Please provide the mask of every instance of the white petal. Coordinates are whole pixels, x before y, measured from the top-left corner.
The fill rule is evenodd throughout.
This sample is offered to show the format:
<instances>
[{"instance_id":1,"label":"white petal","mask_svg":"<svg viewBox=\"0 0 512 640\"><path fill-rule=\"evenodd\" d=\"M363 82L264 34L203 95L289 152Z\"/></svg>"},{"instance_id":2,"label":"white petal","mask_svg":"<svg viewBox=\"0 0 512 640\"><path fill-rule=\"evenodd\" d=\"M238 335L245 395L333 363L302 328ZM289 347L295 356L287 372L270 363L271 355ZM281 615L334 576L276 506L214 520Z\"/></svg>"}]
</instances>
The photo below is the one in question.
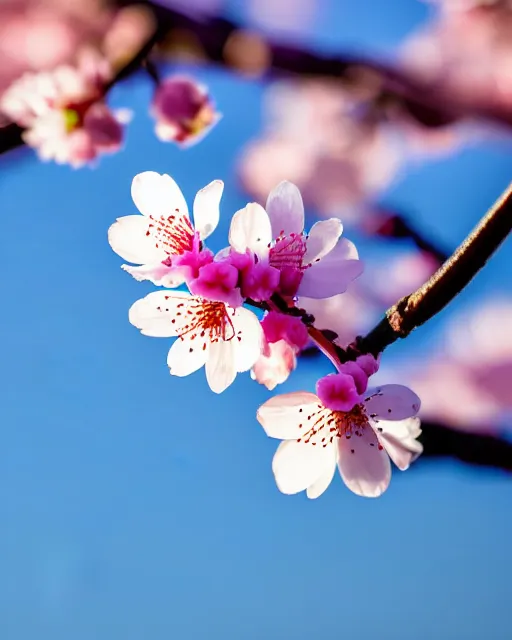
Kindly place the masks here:
<instances>
[{"instance_id":1,"label":"white petal","mask_svg":"<svg viewBox=\"0 0 512 640\"><path fill-rule=\"evenodd\" d=\"M283 181L272 190L268 197L266 205L266 209L271 222L272 231L272 235L274 239L280 235L301 234L304 228L304 207L301 195L299 189L292 183L287 181Z\"/></svg>"},{"instance_id":2,"label":"white petal","mask_svg":"<svg viewBox=\"0 0 512 640\"><path fill-rule=\"evenodd\" d=\"M135 264L148 264L161 262L168 257L168 253L160 247L157 247L154 238L146 235L148 230L148 221L145 217L138 215L132 215L119 218L108 230L108 240L113 250L125 260Z\"/></svg>"},{"instance_id":3,"label":"white petal","mask_svg":"<svg viewBox=\"0 0 512 640\"><path fill-rule=\"evenodd\" d=\"M223 192L224 184L221 180L216 180L197 192L193 205L194 221L195 230L199 233L200 238L204 240L215 230L218 224L220 216L219 208L221 196Z\"/></svg>"},{"instance_id":4,"label":"white petal","mask_svg":"<svg viewBox=\"0 0 512 640\"><path fill-rule=\"evenodd\" d=\"M360 436L352 435L350 439L343 437L338 439L338 467L343 480L349 489L358 495L366 497L378 497L387 489L391 476L391 467L389 457L385 450L380 445L374 430L368 425L360 431Z\"/></svg>"},{"instance_id":5,"label":"white petal","mask_svg":"<svg viewBox=\"0 0 512 640\"><path fill-rule=\"evenodd\" d=\"M340 220L336 218L318 221L312 227L306 242L306 252L303 259L303 264L310 264L322 258L327 254L332 251L337 244L340 236L343 230L343 226Z\"/></svg>"},{"instance_id":6,"label":"white petal","mask_svg":"<svg viewBox=\"0 0 512 640\"><path fill-rule=\"evenodd\" d=\"M210 344L208 351L208 358L206 362L206 375L208 383L212 391L216 393L221 393L232 384L236 376L235 357L236 345L234 340L225 341L220 340Z\"/></svg>"},{"instance_id":7,"label":"white petal","mask_svg":"<svg viewBox=\"0 0 512 640\"><path fill-rule=\"evenodd\" d=\"M412 417L399 421L390 421L380 420L372 425L376 432L379 440L384 447L390 457L399 469L406 470L410 465L423 451L423 446L416 438L421 434L420 421L419 417Z\"/></svg>"},{"instance_id":8,"label":"white petal","mask_svg":"<svg viewBox=\"0 0 512 640\"><path fill-rule=\"evenodd\" d=\"M333 453L332 458L332 463L330 468L326 468L324 472L312 485L307 488L306 494L309 499L315 499L324 493L331 483L336 469L337 456L337 452L336 448L331 446L330 448Z\"/></svg>"},{"instance_id":9,"label":"white petal","mask_svg":"<svg viewBox=\"0 0 512 640\"><path fill-rule=\"evenodd\" d=\"M308 415L318 408L319 400L315 394L306 392L296 392L294 393L284 394L273 397L260 406L257 412L257 419L263 427L268 436L285 440L290 440L300 438L304 431L303 425Z\"/></svg>"},{"instance_id":10,"label":"white petal","mask_svg":"<svg viewBox=\"0 0 512 640\"><path fill-rule=\"evenodd\" d=\"M123 265L121 268L127 272L138 281L148 280L157 286L164 286L170 288L174 288L184 283L185 279L181 270L172 268L161 263L155 264L147 264L139 266Z\"/></svg>"},{"instance_id":11,"label":"white petal","mask_svg":"<svg viewBox=\"0 0 512 640\"><path fill-rule=\"evenodd\" d=\"M280 444L273 458L272 466L277 486L282 493L289 494L294 494L307 489L323 476L327 469L331 467L334 454L332 444L324 447L288 439Z\"/></svg>"},{"instance_id":12,"label":"white petal","mask_svg":"<svg viewBox=\"0 0 512 640\"><path fill-rule=\"evenodd\" d=\"M184 339L178 338L173 344L168 353L167 362L171 375L182 377L189 375L203 366L209 356L208 349L202 349L200 345L196 344L191 340L186 337Z\"/></svg>"},{"instance_id":13,"label":"white petal","mask_svg":"<svg viewBox=\"0 0 512 640\"><path fill-rule=\"evenodd\" d=\"M160 217L178 213L188 217L188 208L184 197L180 189L176 183L169 175L165 174L161 175L155 172L148 171L139 174L135 176L132 182L131 191L132 198L135 204L141 213L146 216Z\"/></svg>"},{"instance_id":14,"label":"white petal","mask_svg":"<svg viewBox=\"0 0 512 640\"><path fill-rule=\"evenodd\" d=\"M133 304L129 311L129 321L145 335L157 337L170 337L178 335L184 323L189 321L183 311L194 299L186 292L154 291Z\"/></svg>"},{"instance_id":15,"label":"white petal","mask_svg":"<svg viewBox=\"0 0 512 640\"><path fill-rule=\"evenodd\" d=\"M411 390L407 387L401 385L391 384L372 389L368 389L365 395L365 409L368 416L376 421L381 420L402 420L416 415L419 411L421 402L418 396Z\"/></svg>"},{"instance_id":16,"label":"white petal","mask_svg":"<svg viewBox=\"0 0 512 640\"><path fill-rule=\"evenodd\" d=\"M245 208L240 210L235 213L232 219L229 232L229 242L232 248L239 253L244 253L248 248L262 258L268 254L268 246L272 239L271 227L270 220L265 210L258 203L249 203Z\"/></svg>"},{"instance_id":17,"label":"white petal","mask_svg":"<svg viewBox=\"0 0 512 640\"><path fill-rule=\"evenodd\" d=\"M233 325L234 333L233 342L236 343L235 358L235 366L237 372L243 372L249 370L255 363L258 359L263 349L263 330L257 316L251 311L242 307L235 309L228 308L228 312Z\"/></svg>"}]
</instances>

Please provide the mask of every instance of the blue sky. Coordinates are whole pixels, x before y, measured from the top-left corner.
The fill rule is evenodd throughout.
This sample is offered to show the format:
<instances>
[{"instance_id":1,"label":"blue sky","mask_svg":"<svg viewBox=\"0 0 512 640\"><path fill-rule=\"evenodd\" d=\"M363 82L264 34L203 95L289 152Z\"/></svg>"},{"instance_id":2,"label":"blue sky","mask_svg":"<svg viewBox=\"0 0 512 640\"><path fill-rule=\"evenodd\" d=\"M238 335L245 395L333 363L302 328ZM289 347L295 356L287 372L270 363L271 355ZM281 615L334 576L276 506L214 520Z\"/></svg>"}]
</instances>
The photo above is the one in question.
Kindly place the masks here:
<instances>
[{"instance_id":1,"label":"blue sky","mask_svg":"<svg viewBox=\"0 0 512 640\"><path fill-rule=\"evenodd\" d=\"M508 549L512 528L512 480L497 472L471 469L449 461L424 463L404 474L395 472L389 492L378 500L357 499L337 479L317 502L278 493L269 468L276 443L266 438L254 417L256 409L270 394L243 375L220 397L209 392L202 371L186 379L170 378L166 365L167 341L142 337L127 321L127 308L152 287L130 280L106 242L106 229L116 217L135 212L130 196L131 177L144 169L171 173L191 201L196 190L217 177L226 181L222 222L214 241L222 247L230 214L245 201L233 175L233 162L245 141L259 130L263 89L259 84L205 69L201 71L225 117L203 143L184 152L156 141L145 109L152 87L140 76L113 91L112 102L136 109L125 152L103 160L98 171L78 171L38 163L29 151L18 151L0 160L0 207L4 224L0 240L3 258L0 379L3 394L0 409L0 505L3 516L0 531L0 636L6 640L169 640L317 640L342 637L357 640L504 639L512 635L509 609L512 562ZM510 180L510 147L496 143L475 146L435 165L416 167L386 195L387 200L413 213L417 224L453 247ZM341 2L321 2L323 9L308 38L319 47L385 52L426 15L425 6L413 0ZM508 243L454 306L475 303L491 291L510 291L512 246ZM436 340L452 309L403 344L389 350L390 360L414 352L420 357ZM283 389L311 389L328 365L319 360L304 362Z\"/></svg>"}]
</instances>

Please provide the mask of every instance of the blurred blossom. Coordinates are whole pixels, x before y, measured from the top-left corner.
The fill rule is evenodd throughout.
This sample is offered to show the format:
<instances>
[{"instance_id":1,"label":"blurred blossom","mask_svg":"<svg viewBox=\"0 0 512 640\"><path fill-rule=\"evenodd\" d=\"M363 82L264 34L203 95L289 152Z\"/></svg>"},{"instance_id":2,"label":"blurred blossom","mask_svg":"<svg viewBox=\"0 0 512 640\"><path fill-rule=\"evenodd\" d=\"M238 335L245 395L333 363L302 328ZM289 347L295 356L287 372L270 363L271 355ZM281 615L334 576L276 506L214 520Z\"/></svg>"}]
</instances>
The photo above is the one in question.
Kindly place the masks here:
<instances>
[{"instance_id":1,"label":"blurred blossom","mask_svg":"<svg viewBox=\"0 0 512 640\"><path fill-rule=\"evenodd\" d=\"M480 390L498 403L503 412L512 410L512 395L511 391L512 371L512 334L510 330L512 323L512 298L492 299L484 303L476 309L463 314L454 320L448 334L448 347L450 355L465 368Z\"/></svg>"},{"instance_id":2,"label":"blurred blossom","mask_svg":"<svg viewBox=\"0 0 512 640\"><path fill-rule=\"evenodd\" d=\"M92 161L101 153L118 151L123 140L123 130L116 117L103 102L104 86L110 77L110 69L107 61L88 51L82 58L79 67L62 65L50 72L30 73L24 75L9 88L0 99L0 110L24 129L23 140L30 146L36 149L41 159L79 167Z\"/></svg>"},{"instance_id":3,"label":"blurred blossom","mask_svg":"<svg viewBox=\"0 0 512 640\"><path fill-rule=\"evenodd\" d=\"M509 114L512 110L512 4L507 0L489 2L464 0L445 0L442 4L443 9L430 24L412 36L404 46L402 56L405 67L428 84L431 91L437 93L440 99L446 93L455 104L474 108L499 110Z\"/></svg>"},{"instance_id":4,"label":"blurred blossom","mask_svg":"<svg viewBox=\"0 0 512 640\"><path fill-rule=\"evenodd\" d=\"M324 82L309 81L280 83L269 89L266 100L267 128L262 138L249 144L239 161L239 176L245 188L254 196L263 199L270 186L283 179L293 180L300 188L306 203L315 207L322 216L343 214L345 220L362 213L365 201L374 197L392 181L400 165L401 153L393 132L389 127L374 120L336 84Z\"/></svg>"},{"instance_id":5,"label":"blurred blossom","mask_svg":"<svg viewBox=\"0 0 512 640\"><path fill-rule=\"evenodd\" d=\"M188 77L174 76L162 81L157 87L153 99L151 110L152 114L156 121L155 130L157 137L162 141L168 142L172 141L182 145L189 145L199 141L221 117L216 111L206 88Z\"/></svg>"},{"instance_id":6,"label":"blurred blossom","mask_svg":"<svg viewBox=\"0 0 512 640\"><path fill-rule=\"evenodd\" d=\"M246 4L247 17L257 27L269 31L289 32L296 33L302 33L311 28L311 24L314 20L317 7L318 9L316 0L266 0L249 0Z\"/></svg>"},{"instance_id":7,"label":"blurred blossom","mask_svg":"<svg viewBox=\"0 0 512 640\"><path fill-rule=\"evenodd\" d=\"M103 36L108 28L114 14L112 10L104 0L93 0L86 2L75 0L3 0L0 4L0 95L12 81L28 70L49 69L65 61L71 61L82 44L98 42Z\"/></svg>"}]
</instances>

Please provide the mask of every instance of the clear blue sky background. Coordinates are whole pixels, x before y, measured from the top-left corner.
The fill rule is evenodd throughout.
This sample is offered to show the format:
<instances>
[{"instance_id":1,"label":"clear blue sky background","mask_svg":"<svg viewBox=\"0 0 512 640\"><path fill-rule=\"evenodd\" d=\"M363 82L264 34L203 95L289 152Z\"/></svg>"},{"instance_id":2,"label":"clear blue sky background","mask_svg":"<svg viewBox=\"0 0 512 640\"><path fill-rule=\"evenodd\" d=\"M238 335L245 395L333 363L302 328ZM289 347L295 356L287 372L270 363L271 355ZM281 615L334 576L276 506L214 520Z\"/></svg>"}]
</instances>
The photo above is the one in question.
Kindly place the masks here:
<instances>
[{"instance_id":1,"label":"clear blue sky background","mask_svg":"<svg viewBox=\"0 0 512 640\"><path fill-rule=\"evenodd\" d=\"M301 640L339 638L354 640L504 640L512 637L509 609L511 592L512 480L496 472L476 470L450 462L425 463L404 474L395 473L389 492L379 500L357 499L337 479L319 501L280 495L269 470L276 442L267 439L254 417L256 409L270 394L243 375L220 397L208 391L203 372L185 379L170 378L166 366L167 341L142 337L127 321L128 306L152 288L129 279L107 244L106 230L116 216L133 213L129 185L135 173L149 169L173 174L190 201L196 190L214 178L225 179L224 218L214 241L222 247L230 214L245 200L233 178L233 159L261 122L262 86L207 69L200 74L210 85L225 118L202 144L184 152L155 141L146 108L151 86L141 77L115 90L112 102L136 109L125 152L103 160L98 171L75 171L38 163L28 151L17 152L0 160L1 247L3 258L0 325L0 510L0 637L4 640ZM417 224L454 246L511 178L511 149L496 143L473 147L454 158L414 170L387 195L388 200L415 213ZM413 0L331 1L312 26L311 41L321 47L386 52L427 15L424 5ZM470 303L489 291L511 291L510 242L457 304ZM416 349L419 355L434 343L450 311L387 356L394 359ZM283 389L310 389L327 366L321 360L304 363Z\"/></svg>"}]
</instances>

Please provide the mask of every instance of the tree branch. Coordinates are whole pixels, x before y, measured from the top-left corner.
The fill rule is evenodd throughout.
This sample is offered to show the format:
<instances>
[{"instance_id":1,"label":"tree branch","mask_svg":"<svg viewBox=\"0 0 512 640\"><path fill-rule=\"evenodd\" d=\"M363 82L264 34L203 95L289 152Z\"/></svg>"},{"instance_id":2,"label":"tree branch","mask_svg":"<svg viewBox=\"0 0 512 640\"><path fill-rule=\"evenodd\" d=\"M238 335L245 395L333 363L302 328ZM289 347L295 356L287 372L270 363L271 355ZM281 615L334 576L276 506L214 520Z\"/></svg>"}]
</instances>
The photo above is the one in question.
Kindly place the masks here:
<instances>
[{"instance_id":1,"label":"tree branch","mask_svg":"<svg viewBox=\"0 0 512 640\"><path fill-rule=\"evenodd\" d=\"M467 432L454 429L437 422L422 420L422 433L419 439L424 444L424 451L417 462L427 458L450 457L469 464L484 467L495 468L512 473L512 443L495 436Z\"/></svg>"},{"instance_id":2,"label":"tree branch","mask_svg":"<svg viewBox=\"0 0 512 640\"><path fill-rule=\"evenodd\" d=\"M359 339L346 350L338 349L338 355L342 361L352 360L357 353L371 353L376 356L398 339L407 337L412 331L432 318L460 293L486 263L512 230L512 182L506 190L471 233L453 254L423 286L413 293L403 298L390 308L377 326L364 337Z\"/></svg>"}]
</instances>

